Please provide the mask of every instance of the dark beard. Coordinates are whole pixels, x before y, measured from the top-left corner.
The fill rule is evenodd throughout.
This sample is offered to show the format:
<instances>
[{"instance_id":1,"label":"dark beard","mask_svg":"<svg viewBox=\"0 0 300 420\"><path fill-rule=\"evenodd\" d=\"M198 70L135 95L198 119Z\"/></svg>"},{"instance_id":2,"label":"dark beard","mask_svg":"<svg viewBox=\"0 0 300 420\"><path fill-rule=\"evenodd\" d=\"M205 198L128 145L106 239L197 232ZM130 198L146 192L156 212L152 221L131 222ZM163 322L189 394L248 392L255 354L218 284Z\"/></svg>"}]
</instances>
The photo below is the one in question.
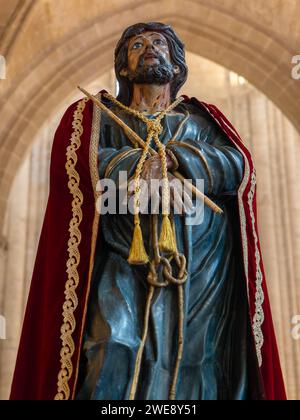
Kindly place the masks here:
<instances>
[{"instance_id":1,"label":"dark beard","mask_svg":"<svg viewBox=\"0 0 300 420\"><path fill-rule=\"evenodd\" d=\"M146 66L144 64L144 57L141 57L138 67L135 71L130 71L127 76L129 80L133 83L138 84L152 84L163 85L167 84L171 82L174 76L173 70L173 66L169 63L165 61L163 57L158 56L159 64Z\"/></svg>"}]
</instances>

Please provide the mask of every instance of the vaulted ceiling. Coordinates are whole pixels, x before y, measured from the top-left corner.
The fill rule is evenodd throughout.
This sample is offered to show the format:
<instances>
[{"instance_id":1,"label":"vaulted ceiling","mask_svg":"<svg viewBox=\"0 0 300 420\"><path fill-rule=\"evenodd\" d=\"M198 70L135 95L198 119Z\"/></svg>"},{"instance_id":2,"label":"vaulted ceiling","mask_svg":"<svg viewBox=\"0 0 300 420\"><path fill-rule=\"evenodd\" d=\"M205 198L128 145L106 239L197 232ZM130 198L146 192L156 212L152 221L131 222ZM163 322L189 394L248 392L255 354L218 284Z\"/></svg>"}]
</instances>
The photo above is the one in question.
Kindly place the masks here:
<instances>
[{"instance_id":1,"label":"vaulted ceiling","mask_svg":"<svg viewBox=\"0 0 300 420\"><path fill-rule=\"evenodd\" d=\"M242 75L271 99L300 131L300 81L291 79L292 57L300 53L300 24L300 2L293 0L238 0L112 0L108 2L96 0L12 0L0 0L0 54L5 57L7 64L7 78L0 81L0 111L1 119L0 142L0 217L2 217L11 183L21 161L46 118L54 114L62 102L73 95L79 83L85 85L106 72L113 64L113 51L120 34L127 26L140 21L161 21L171 23L185 43L187 50L212 60Z\"/></svg>"}]
</instances>

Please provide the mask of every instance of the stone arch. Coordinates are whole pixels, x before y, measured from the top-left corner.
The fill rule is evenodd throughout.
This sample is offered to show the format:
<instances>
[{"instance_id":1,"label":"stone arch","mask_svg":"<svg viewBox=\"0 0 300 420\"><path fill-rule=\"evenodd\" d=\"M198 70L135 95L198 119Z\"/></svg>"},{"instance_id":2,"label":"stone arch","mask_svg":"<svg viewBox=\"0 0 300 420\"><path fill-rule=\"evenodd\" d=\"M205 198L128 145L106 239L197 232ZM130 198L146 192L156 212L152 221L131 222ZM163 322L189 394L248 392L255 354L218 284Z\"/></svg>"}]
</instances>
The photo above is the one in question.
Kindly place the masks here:
<instances>
[{"instance_id":1,"label":"stone arch","mask_svg":"<svg viewBox=\"0 0 300 420\"><path fill-rule=\"evenodd\" d=\"M85 11L87 18L76 25L72 19L66 19L64 31L39 51L27 44L28 54L17 59L22 35L24 44L30 39L30 32L34 26L42 39L47 28L43 27L45 19L50 19L54 27L59 25L59 17L65 16L67 12L62 2L56 2L57 11L55 17L49 3L33 5L22 21L21 35L16 31L15 36L10 35L11 42L7 44L8 68L11 72L6 83L1 86L0 109L3 123L0 138L0 218L4 214L7 196L16 170L46 117L55 113L62 102L73 94L77 84L87 84L112 66L114 46L123 29L130 24L147 19L147 21L156 20L171 23L183 39L188 50L214 61L242 75L271 99L296 126L300 131L300 122L298 118L300 107L300 84L291 78L291 61L296 52L296 32L293 38L281 28L268 26L268 16L272 12L271 1L266 1L270 9L260 10L265 8L256 0L250 4L245 0L241 0L237 7L231 0L223 1L222 5L214 0L183 0L179 2L171 0L134 1L113 1L108 9L97 7L92 1L90 9ZM292 2L285 9L284 19L291 19L296 12L295 7L300 13L300 5L292 7ZM78 9L78 17L83 12Z\"/></svg>"}]
</instances>

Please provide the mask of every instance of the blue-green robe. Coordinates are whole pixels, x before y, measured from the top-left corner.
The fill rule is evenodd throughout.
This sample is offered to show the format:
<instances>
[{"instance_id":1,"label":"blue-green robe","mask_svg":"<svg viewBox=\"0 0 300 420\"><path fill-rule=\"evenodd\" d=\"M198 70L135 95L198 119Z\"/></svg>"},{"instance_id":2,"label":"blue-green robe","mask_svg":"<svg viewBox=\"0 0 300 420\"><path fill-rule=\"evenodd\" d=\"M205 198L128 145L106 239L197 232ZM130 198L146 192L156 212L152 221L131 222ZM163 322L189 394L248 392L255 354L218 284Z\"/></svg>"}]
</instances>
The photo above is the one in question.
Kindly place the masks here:
<instances>
[{"instance_id":1,"label":"blue-green robe","mask_svg":"<svg viewBox=\"0 0 300 420\"><path fill-rule=\"evenodd\" d=\"M252 398L256 391L249 386L250 328L247 313L247 293L242 274L240 249L235 240L239 235L233 214L236 214L232 198L236 195L243 175L243 158L213 121L202 111L189 104L180 104L174 113L168 114L163 120L164 130L159 139L165 144L170 140L188 111L189 117L179 132L176 141L168 146L179 162L179 170L188 180L204 179L205 193L225 211L222 217L205 206L203 224L187 226L184 216L175 215L176 236L178 248L187 258L188 279L184 287L184 348L177 386L176 399L187 400L205 400L228 399L243 400ZM127 261L133 233L133 215L107 214L100 216L100 224L81 360L81 365L77 399L112 400L128 400L134 371L136 356L141 340L146 299L149 286L146 280L148 270L146 266L131 266ZM168 399L177 354L178 324L177 287L172 285L162 289L156 289L151 309L149 330L135 399ZM141 150L130 151L134 147L120 127L102 112L99 149L99 174L102 179L107 171L111 179L118 183L119 171L128 171L131 176L141 155ZM145 124L135 117L126 114L108 102L108 106L145 140L147 135ZM151 254L150 215L141 215L141 223L146 250ZM202 158L191 148L185 145L191 145L201 152Z\"/></svg>"}]
</instances>

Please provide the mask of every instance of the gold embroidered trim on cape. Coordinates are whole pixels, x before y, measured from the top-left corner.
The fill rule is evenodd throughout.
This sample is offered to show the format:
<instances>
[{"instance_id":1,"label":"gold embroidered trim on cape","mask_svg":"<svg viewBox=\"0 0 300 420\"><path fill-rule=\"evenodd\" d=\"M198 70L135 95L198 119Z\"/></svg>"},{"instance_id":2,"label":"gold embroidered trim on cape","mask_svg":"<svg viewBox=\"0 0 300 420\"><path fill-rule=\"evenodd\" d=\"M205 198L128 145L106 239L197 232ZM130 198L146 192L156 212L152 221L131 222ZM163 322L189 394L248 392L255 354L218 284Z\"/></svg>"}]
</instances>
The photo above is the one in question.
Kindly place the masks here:
<instances>
[{"instance_id":1,"label":"gold embroidered trim on cape","mask_svg":"<svg viewBox=\"0 0 300 420\"><path fill-rule=\"evenodd\" d=\"M97 240L100 215L97 210L97 200L100 198L101 192L97 190L97 185L99 180L98 161L98 148L100 137L101 115L101 110L94 103L93 108L93 114L91 136L90 142L89 159L90 175L94 193L94 217L92 229L91 248L89 267L88 282L83 315L82 320L79 347L81 350L84 331L90 288L94 264L94 260ZM75 399L76 387L79 371L80 354L76 364L75 380L72 395L72 399ZM101 93L95 96L101 101Z\"/></svg>"},{"instance_id":2,"label":"gold embroidered trim on cape","mask_svg":"<svg viewBox=\"0 0 300 420\"><path fill-rule=\"evenodd\" d=\"M70 144L67 148L66 154L67 160L65 167L69 178L68 185L70 193L73 198L72 203L72 217L69 224L69 232L68 249L69 257L66 264L68 277L65 286L65 300L63 306L63 324L61 328L61 337L62 347L60 353L61 370L59 372L58 376L56 400L68 400L70 397L70 392L69 381L73 373L73 368L72 357L75 350L75 346L72 335L76 327L76 323L74 313L78 305L78 301L76 293L76 289L79 283L79 275L77 270L80 260L80 256L78 247L81 241L81 234L79 227L82 220L82 209L83 195L79 187L80 181L80 176L76 170L77 156L77 151L81 144L81 136L83 132L82 119L83 121L83 112L86 106L87 98L79 102L75 111L72 124L73 132L70 140Z\"/></svg>"},{"instance_id":3,"label":"gold embroidered trim on cape","mask_svg":"<svg viewBox=\"0 0 300 420\"><path fill-rule=\"evenodd\" d=\"M244 193L249 181L250 173L250 169L248 160L246 156L242 150L237 146L240 152L243 156L244 161L245 169L244 177L238 191L239 210L240 216L241 226L242 244L244 261L244 265L245 273L247 281L247 288L248 300L250 299L249 288L249 273L248 268L249 264L248 253L248 243L246 227L246 218L244 206L243 201L243 197Z\"/></svg>"},{"instance_id":4,"label":"gold embroidered trim on cape","mask_svg":"<svg viewBox=\"0 0 300 420\"><path fill-rule=\"evenodd\" d=\"M261 262L261 256L258 245L258 235L256 231L253 204L253 200L255 191L256 179L254 168L251 177L251 186L248 195L248 203L252 225L252 230L254 239L255 247L256 273L255 286L256 284L255 303L255 313L252 322L252 326L255 342L256 351L259 367L261 367L263 363L262 354L262 349L264 342L264 338L262 330L262 325L265 319L263 310L264 294L262 286L263 281L263 277L260 264ZM249 264L248 249L248 242L246 228L246 220L245 211L243 203L243 195L248 184L250 176L250 168L248 160L242 149L236 144L236 146L243 156L245 167L244 177L238 191L238 197L241 226L242 244L243 249L244 265L247 284L248 302L249 300L249 273L248 268ZM223 122L231 132L241 140L237 132L230 127L221 117ZM205 107L209 113L211 112Z\"/></svg>"},{"instance_id":5,"label":"gold embroidered trim on cape","mask_svg":"<svg viewBox=\"0 0 300 420\"><path fill-rule=\"evenodd\" d=\"M264 321L264 312L263 310L264 294L262 286L263 281L263 277L260 265L261 261L261 256L258 245L258 236L256 231L253 204L256 182L255 170L253 169L251 176L251 185L247 200L249 208L252 225L252 231L254 240L255 248L256 275L255 280L256 289L255 294L255 311L252 322L252 327L255 343L256 351L259 367L261 367L263 363L262 354L262 349L264 342L264 338L262 330L262 325ZM246 220L243 202L243 195L250 178L250 169L248 160L240 147L236 145L239 150L243 155L245 164L245 172L243 180L238 192L240 216L241 222L241 229L243 244L244 261L247 283L248 301L249 299L249 281L248 274L249 276L248 267L249 263L248 258L248 243L246 229ZM231 131L233 131L226 123L224 120L223 121ZM234 134L238 135L235 131Z\"/></svg>"},{"instance_id":6,"label":"gold embroidered trim on cape","mask_svg":"<svg viewBox=\"0 0 300 420\"><path fill-rule=\"evenodd\" d=\"M256 183L256 176L254 170L251 177L251 186L250 190L248 194L248 202L252 224L252 227L255 244L255 250L256 272L256 282L255 305L255 313L253 319L253 329L259 366L262 366L262 348L264 341L262 330L262 325L264 321L264 314L263 310L264 294L262 286L263 280L263 276L262 271L260 265L261 261L261 257L258 245L258 236L256 231L254 211L253 210L253 200L255 191Z\"/></svg>"}]
</instances>

